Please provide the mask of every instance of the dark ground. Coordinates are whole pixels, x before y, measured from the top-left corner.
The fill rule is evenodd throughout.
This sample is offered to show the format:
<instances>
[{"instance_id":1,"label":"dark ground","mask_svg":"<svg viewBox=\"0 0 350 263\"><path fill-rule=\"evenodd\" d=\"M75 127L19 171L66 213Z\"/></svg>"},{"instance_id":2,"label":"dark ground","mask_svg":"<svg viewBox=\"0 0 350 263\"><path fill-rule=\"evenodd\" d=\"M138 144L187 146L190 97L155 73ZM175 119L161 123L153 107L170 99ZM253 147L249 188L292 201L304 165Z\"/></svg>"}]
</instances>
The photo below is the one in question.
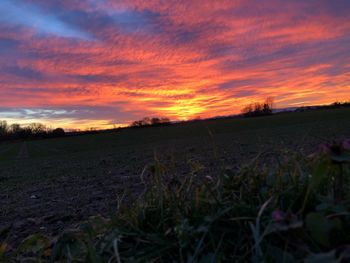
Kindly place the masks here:
<instances>
[{"instance_id":1,"label":"dark ground","mask_svg":"<svg viewBox=\"0 0 350 263\"><path fill-rule=\"evenodd\" d=\"M23 142L0 142L0 242L5 241L13 245L30 234L41 233L54 236L95 214L110 215L116 210L117 203L125 191L127 198L123 201L129 203L137 197L143 188L139 178L144 168L153 161L155 156L167 164L169 169L179 175L190 172L192 164L201 164L204 168L200 174L214 176L224 164L234 168L240 166L263 151L274 152L275 158L281 150L290 150L309 153L317 149L317 145L326 140L350 137L350 109L331 109L247 119L228 119L181 124L172 126L125 130L110 133Z\"/></svg>"}]
</instances>

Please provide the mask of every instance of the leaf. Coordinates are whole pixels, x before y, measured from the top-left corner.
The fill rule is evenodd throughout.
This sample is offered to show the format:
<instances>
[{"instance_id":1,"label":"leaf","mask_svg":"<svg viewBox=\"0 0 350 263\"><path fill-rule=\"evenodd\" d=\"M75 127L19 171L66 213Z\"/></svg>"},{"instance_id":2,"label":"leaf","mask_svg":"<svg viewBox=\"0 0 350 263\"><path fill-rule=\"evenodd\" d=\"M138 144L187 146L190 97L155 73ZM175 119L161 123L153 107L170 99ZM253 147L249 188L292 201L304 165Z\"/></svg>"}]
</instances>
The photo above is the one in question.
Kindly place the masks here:
<instances>
[{"instance_id":1,"label":"leaf","mask_svg":"<svg viewBox=\"0 0 350 263\"><path fill-rule=\"evenodd\" d=\"M326 177L328 169L328 166L326 162L319 162L313 171L311 179L311 185L314 190L316 190L318 189L322 182Z\"/></svg>"},{"instance_id":2,"label":"leaf","mask_svg":"<svg viewBox=\"0 0 350 263\"><path fill-rule=\"evenodd\" d=\"M7 249L8 245L5 243L1 243L0 246L0 257L1 259L4 255Z\"/></svg>"},{"instance_id":3,"label":"leaf","mask_svg":"<svg viewBox=\"0 0 350 263\"><path fill-rule=\"evenodd\" d=\"M291 263L296 262L296 260L293 255L287 252L287 251L275 246L269 245L268 245L266 254L268 259L272 259L270 260L266 260L266 262L278 262Z\"/></svg>"},{"instance_id":4,"label":"leaf","mask_svg":"<svg viewBox=\"0 0 350 263\"><path fill-rule=\"evenodd\" d=\"M342 154L331 154L330 157L333 162L338 163L350 163L350 155L348 154L344 154L344 153Z\"/></svg>"},{"instance_id":5,"label":"leaf","mask_svg":"<svg viewBox=\"0 0 350 263\"><path fill-rule=\"evenodd\" d=\"M342 221L338 218L334 218L330 220L330 224L332 229L332 231L342 232L343 230L343 226Z\"/></svg>"},{"instance_id":6,"label":"leaf","mask_svg":"<svg viewBox=\"0 0 350 263\"><path fill-rule=\"evenodd\" d=\"M34 234L36 235L32 235L25 239L23 241L20 245L17 250L17 254L21 254L32 253L37 254L41 252L44 252L45 249L49 247L51 243L49 239L44 236L40 234Z\"/></svg>"},{"instance_id":7,"label":"leaf","mask_svg":"<svg viewBox=\"0 0 350 263\"><path fill-rule=\"evenodd\" d=\"M58 240L54 246L52 252L52 259L55 260L62 259L75 258L79 257L85 253L85 247L84 243L80 240L79 241L78 233L71 231L72 232L67 232L62 235Z\"/></svg>"},{"instance_id":8,"label":"leaf","mask_svg":"<svg viewBox=\"0 0 350 263\"><path fill-rule=\"evenodd\" d=\"M89 240L86 244L87 250L87 260L86 260L87 262L96 263L101 263L102 261L100 257L97 253L93 245Z\"/></svg>"},{"instance_id":9,"label":"leaf","mask_svg":"<svg viewBox=\"0 0 350 263\"><path fill-rule=\"evenodd\" d=\"M334 250L331 251L327 253L313 254L305 259L305 263L334 263L338 262L336 256L336 254Z\"/></svg>"},{"instance_id":10,"label":"leaf","mask_svg":"<svg viewBox=\"0 0 350 263\"><path fill-rule=\"evenodd\" d=\"M309 213L306 218L306 226L308 230L309 230L312 237L316 242L326 247L330 246L329 239L329 235L330 225L326 218L324 218L321 214L317 213Z\"/></svg>"},{"instance_id":11,"label":"leaf","mask_svg":"<svg viewBox=\"0 0 350 263\"><path fill-rule=\"evenodd\" d=\"M199 263L212 263L217 262L217 259L215 254L214 253L210 253L205 255L204 255L200 258Z\"/></svg>"},{"instance_id":12,"label":"leaf","mask_svg":"<svg viewBox=\"0 0 350 263\"><path fill-rule=\"evenodd\" d=\"M301 229L303 226L303 222L301 221L296 221L288 224L284 223L275 223L267 226L266 230L265 231L267 235L270 234L278 232L284 232L296 230Z\"/></svg>"},{"instance_id":13,"label":"leaf","mask_svg":"<svg viewBox=\"0 0 350 263\"><path fill-rule=\"evenodd\" d=\"M331 213L347 213L347 208L342 204L334 204L333 202L329 202L329 200L328 199L322 200L320 197L320 200L322 203L316 206L316 210L319 212L323 212L328 214Z\"/></svg>"}]
</instances>

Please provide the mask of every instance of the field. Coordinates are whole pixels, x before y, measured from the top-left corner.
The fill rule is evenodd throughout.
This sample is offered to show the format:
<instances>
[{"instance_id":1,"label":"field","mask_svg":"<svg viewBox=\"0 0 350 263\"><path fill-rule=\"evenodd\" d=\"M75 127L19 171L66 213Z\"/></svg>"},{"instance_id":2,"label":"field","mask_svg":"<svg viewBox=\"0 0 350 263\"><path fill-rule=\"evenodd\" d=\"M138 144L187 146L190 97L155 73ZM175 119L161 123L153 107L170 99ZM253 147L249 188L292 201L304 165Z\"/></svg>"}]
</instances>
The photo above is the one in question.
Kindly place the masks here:
<instances>
[{"instance_id":1,"label":"field","mask_svg":"<svg viewBox=\"0 0 350 263\"><path fill-rule=\"evenodd\" d=\"M288 151L306 156L316 151L319 144L334 139L340 140L350 137L350 109L332 109L293 113L286 113L265 117L241 119L225 119L184 123L161 127L119 130L114 132L52 139L10 142L0 143L0 241L17 246L21 240L30 235L40 233L51 237L59 235L65 229L71 228L92 216L99 214L107 217L115 214L122 196L124 204L131 205L145 189L140 176L147 167L155 161L164 164L166 171L179 177L194 173L199 176L216 177L223 167L236 171L257 157L263 154L262 166L275 167Z\"/></svg>"}]
</instances>

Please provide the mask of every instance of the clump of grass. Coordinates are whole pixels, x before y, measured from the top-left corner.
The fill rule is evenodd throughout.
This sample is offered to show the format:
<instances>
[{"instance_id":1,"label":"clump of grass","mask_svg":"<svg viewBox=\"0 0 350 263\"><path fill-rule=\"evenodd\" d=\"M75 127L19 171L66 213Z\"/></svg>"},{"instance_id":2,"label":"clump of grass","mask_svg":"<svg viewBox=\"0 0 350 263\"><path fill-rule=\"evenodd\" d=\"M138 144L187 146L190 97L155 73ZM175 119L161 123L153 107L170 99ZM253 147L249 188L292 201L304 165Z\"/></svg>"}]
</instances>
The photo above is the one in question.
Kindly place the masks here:
<instances>
[{"instance_id":1,"label":"clump of grass","mask_svg":"<svg viewBox=\"0 0 350 263\"><path fill-rule=\"evenodd\" d=\"M271 168L259 164L259 158L235 171L224 167L219 175L198 176L198 172L203 168L201 164L191 162L192 172L182 177L174 175L157 159L145 169L142 176L145 189L141 196L131 207L121 202L113 218L93 217L78 229L64 233L54 241L39 235L28 237L12 255L6 254L6 245L0 245L0 258L6 255L15 261L28 260L47 262L223 262L292 262L304 260L308 262L318 262L321 258L327 262L336 262L350 260L350 198L349 191L350 168L350 141L346 141L323 145L319 153L307 157L297 154L288 152L280 156L278 165Z\"/></svg>"}]
</instances>

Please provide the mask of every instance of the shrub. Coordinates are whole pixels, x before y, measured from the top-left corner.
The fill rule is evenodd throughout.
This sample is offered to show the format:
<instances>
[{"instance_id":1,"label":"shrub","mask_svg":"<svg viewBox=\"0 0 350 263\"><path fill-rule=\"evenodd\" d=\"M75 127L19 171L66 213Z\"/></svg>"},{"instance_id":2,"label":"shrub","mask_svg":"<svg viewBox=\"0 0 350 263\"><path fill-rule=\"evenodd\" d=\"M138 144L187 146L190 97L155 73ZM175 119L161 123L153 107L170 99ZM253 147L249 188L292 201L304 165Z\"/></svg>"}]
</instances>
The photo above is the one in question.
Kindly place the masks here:
<instances>
[{"instance_id":1,"label":"shrub","mask_svg":"<svg viewBox=\"0 0 350 263\"><path fill-rule=\"evenodd\" d=\"M64 129L60 128L55 128L57 129L52 130L51 135L52 133L52 136L56 137L60 137L65 135L65 133Z\"/></svg>"}]
</instances>

